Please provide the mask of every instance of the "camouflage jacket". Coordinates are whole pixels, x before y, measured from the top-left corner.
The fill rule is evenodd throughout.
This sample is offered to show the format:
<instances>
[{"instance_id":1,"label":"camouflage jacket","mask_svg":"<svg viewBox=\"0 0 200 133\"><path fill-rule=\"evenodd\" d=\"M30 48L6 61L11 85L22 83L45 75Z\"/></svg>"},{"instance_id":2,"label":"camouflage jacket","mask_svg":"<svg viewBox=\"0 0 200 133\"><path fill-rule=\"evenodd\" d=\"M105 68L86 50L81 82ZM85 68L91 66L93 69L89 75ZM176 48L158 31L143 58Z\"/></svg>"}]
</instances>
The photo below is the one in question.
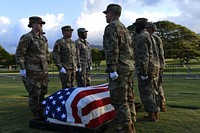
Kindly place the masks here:
<instances>
[{"instance_id":1,"label":"camouflage jacket","mask_svg":"<svg viewBox=\"0 0 200 133\"><path fill-rule=\"evenodd\" d=\"M155 34L153 34L153 36L158 47L159 51L159 55L160 67L162 70L165 66L165 64L164 51L162 41L160 37L159 37Z\"/></svg>"},{"instance_id":2,"label":"camouflage jacket","mask_svg":"<svg viewBox=\"0 0 200 133\"><path fill-rule=\"evenodd\" d=\"M55 64L58 68L60 70L63 66L66 70L69 69L75 69L80 67L80 60L79 62L78 57L77 50L75 42L70 39L64 38L60 38L62 39L58 39L55 43L52 54L53 59Z\"/></svg>"},{"instance_id":3,"label":"camouflage jacket","mask_svg":"<svg viewBox=\"0 0 200 133\"><path fill-rule=\"evenodd\" d=\"M106 61L108 72L112 72L116 71L119 73L123 71L127 71L134 70L134 66L133 51L131 47L132 43L131 42L131 37L126 27L118 20L114 20L114 21L108 24L105 29L103 37L103 46L105 54Z\"/></svg>"},{"instance_id":4,"label":"camouflage jacket","mask_svg":"<svg viewBox=\"0 0 200 133\"><path fill-rule=\"evenodd\" d=\"M23 69L35 71L48 71L48 63L50 60L50 55L48 49L48 44L47 40L45 36L41 35L38 36L31 31L32 32L30 32L26 34L21 37L15 54L17 63L19 64L21 70L22 69Z\"/></svg>"},{"instance_id":5,"label":"camouflage jacket","mask_svg":"<svg viewBox=\"0 0 200 133\"><path fill-rule=\"evenodd\" d=\"M77 49L78 51L81 64L81 67L84 68L88 68L92 66L92 58L90 45L87 41L80 38L78 38L75 42L77 46Z\"/></svg>"},{"instance_id":6,"label":"camouflage jacket","mask_svg":"<svg viewBox=\"0 0 200 133\"><path fill-rule=\"evenodd\" d=\"M159 60L158 47L154 41L153 43L152 37L146 30L145 28L136 38L135 47L135 65L138 73L142 75L146 75L153 74L157 73L157 71L159 68Z\"/></svg>"}]
</instances>

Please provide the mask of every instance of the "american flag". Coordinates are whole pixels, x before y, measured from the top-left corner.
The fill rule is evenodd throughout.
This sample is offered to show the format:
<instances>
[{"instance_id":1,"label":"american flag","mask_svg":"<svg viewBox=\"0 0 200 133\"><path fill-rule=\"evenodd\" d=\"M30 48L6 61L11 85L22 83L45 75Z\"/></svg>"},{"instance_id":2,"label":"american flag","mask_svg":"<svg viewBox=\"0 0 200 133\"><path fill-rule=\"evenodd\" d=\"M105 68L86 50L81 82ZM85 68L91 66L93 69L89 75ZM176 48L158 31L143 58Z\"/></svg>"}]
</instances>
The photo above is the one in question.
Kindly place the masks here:
<instances>
[{"instance_id":1,"label":"american flag","mask_svg":"<svg viewBox=\"0 0 200 133\"><path fill-rule=\"evenodd\" d=\"M81 126L83 127L94 128L114 118L115 116L115 112L114 108L110 103L110 94L108 88L108 84L101 84L103 85L99 85L86 87L68 88L60 90L54 93L45 99L42 103L43 104L45 108L45 112L44 112L48 119L47 120L51 122L62 124L71 125Z\"/></svg>"}]
</instances>

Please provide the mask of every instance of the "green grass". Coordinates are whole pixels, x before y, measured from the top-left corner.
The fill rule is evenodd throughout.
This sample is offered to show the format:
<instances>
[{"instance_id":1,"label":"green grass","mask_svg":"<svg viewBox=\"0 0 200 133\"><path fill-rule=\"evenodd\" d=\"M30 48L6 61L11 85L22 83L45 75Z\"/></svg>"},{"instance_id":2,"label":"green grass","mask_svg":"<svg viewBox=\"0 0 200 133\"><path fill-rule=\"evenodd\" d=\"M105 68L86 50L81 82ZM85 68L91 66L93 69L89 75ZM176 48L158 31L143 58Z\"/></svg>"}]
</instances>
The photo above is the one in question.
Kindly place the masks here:
<instances>
[{"instance_id":1,"label":"green grass","mask_svg":"<svg viewBox=\"0 0 200 133\"><path fill-rule=\"evenodd\" d=\"M141 122L137 122L135 125L137 133L194 133L200 133L200 126L199 128L200 122L200 91L199 80L186 80L183 78L164 78L164 82L163 85L165 93L167 106L167 112L159 113L160 121L156 123ZM19 76L14 78L2 76L0 78L0 133L53 133L48 131L43 131L36 129L29 129L29 120L32 119L32 114L28 108L27 101L27 94ZM49 88L49 95L56 91L60 89L61 85L57 77L50 77ZM92 84L100 84L106 82L106 77L92 77L93 81ZM135 84L134 86L135 90L136 102L140 102L137 85L137 81L135 79ZM137 114L137 118L142 118L146 113L141 108ZM112 129L109 129L107 133L113 133Z\"/></svg>"}]
</instances>

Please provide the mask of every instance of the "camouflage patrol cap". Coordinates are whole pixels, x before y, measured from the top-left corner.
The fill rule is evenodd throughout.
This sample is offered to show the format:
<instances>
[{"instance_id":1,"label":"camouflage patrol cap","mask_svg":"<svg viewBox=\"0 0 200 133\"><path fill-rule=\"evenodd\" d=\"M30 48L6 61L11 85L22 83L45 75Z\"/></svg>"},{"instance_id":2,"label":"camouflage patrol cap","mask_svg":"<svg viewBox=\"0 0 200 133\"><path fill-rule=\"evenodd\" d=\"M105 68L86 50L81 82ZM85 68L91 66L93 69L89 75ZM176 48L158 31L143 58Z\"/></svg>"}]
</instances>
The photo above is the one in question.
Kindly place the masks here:
<instances>
[{"instance_id":1,"label":"camouflage patrol cap","mask_svg":"<svg viewBox=\"0 0 200 133\"><path fill-rule=\"evenodd\" d=\"M146 28L154 28L152 29L157 30L157 28L155 24L151 22L148 22L146 26Z\"/></svg>"},{"instance_id":2,"label":"camouflage patrol cap","mask_svg":"<svg viewBox=\"0 0 200 133\"><path fill-rule=\"evenodd\" d=\"M32 28L32 25L30 24L36 23L41 24L45 24L45 22L43 21L41 17L35 16L31 16L33 17L29 17L29 22L28 27L31 28Z\"/></svg>"},{"instance_id":3,"label":"camouflage patrol cap","mask_svg":"<svg viewBox=\"0 0 200 133\"><path fill-rule=\"evenodd\" d=\"M121 14L121 10L122 10L121 6L117 4L110 4L106 7L108 8L104 11L102 12L105 14L106 14L110 11L111 11Z\"/></svg>"},{"instance_id":4,"label":"camouflage patrol cap","mask_svg":"<svg viewBox=\"0 0 200 133\"><path fill-rule=\"evenodd\" d=\"M137 18L135 22L134 24L133 22L134 25L139 24L145 24L146 26L148 19L146 18Z\"/></svg>"},{"instance_id":5,"label":"camouflage patrol cap","mask_svg":"<svg viewBox=\"0 0 200 133\"><path fill-rule=\"evenodd\" d=\"M89 32L84 28L79 28L77 31L78 33L81 32Z\"/></svg>"},{"instance_id":6,"label":"camouflage patrol cap","mask_svg":"<svg viewBox=\"0 0 200 133\"><path fill-rule=\"evenodd\" d=\"M70 28L72 27L68 25L64 26L60 29L63 31L73 31L75 29Z\"/></svg>"}]
</instances>

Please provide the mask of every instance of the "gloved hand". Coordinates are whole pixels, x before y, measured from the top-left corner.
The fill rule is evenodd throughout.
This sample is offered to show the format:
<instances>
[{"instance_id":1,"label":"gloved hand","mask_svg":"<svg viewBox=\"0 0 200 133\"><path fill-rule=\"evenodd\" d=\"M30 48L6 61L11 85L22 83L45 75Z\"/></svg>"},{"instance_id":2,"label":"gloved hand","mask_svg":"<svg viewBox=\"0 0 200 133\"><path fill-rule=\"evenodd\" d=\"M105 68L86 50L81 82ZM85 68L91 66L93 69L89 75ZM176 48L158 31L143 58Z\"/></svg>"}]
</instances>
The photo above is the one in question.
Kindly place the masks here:
<instances>
[{"instance_id":1,"label":"gloved hand","mask_svg":"<svg viewBox=\"0 0 200 133\"><path fill-rule=\"evenodd\" d=\"M110 74L110 78L113 80L117 79L118 77L118 76L117 72L111 72Z\"/></svg>"},{"instance_id":2,"label":"gloved hand","mask_svg":"<svg viewBox=\"0 0 200 133\"><path fill-rule=\"evenodd\" d=\"M65 67L64 69L63 66L60 70L60 73L66 73Z\"/></svg>"},{"instance_id":3,"label":"gloved hand","mask_svg":"<svg viewBox=\"0 0 200 133\"><path fill-rule=\"evenodd\" d=\"M90 70L92 70L92 67L90 67Z\"/></svg>"},{"instance_id":4,"label":"gloved hand","mask_svg":"<svg viewBox=\"0 0 200 133\"><path fill-rule=\"evenodd\" d=\"M82 70L82 68L76 68L76 72L81 72Z\"/></svg>"},{"instance_id":5,"label":"gloved hand","mask_svg":"<svg viewBox=\"0 0 200 133\"><path fill-rule=\"evenodd\" d=\"M145 76L141 75L141 79L143 80L147 80L148 78L148 76Z\"/></svg>"},{"instance_id":6,"label":"gloved hand","mask_svg":"<svg viewBox=\"0 0 200 133\"><path fill-rule=\"evenodd\" d=\"M20 70L20 76L25 77L26 77L26 70L24 69L25 70Z\"/></svg>"}]
</instances>

